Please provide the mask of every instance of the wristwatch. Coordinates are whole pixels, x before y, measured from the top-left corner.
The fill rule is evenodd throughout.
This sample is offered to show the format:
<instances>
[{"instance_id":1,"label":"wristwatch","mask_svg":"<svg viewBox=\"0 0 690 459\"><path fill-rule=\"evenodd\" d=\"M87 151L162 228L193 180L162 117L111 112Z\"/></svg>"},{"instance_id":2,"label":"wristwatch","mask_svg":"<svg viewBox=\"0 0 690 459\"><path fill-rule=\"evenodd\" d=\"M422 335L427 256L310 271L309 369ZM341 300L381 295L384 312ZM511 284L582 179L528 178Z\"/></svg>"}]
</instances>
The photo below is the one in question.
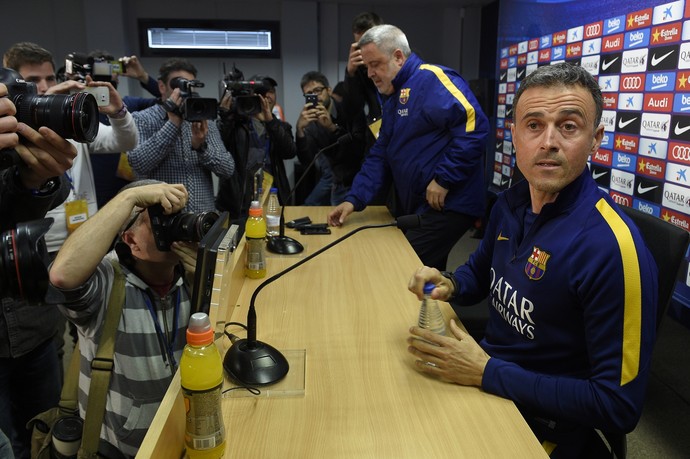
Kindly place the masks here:
<instances>
[{"instance_id":1,"label":"wristwatch","mask_svg":"<svg viewBox=\"0 0 690 459\"><path fill-rule=\"evenodd\" d=\"M452 292L450 296L446 301L450 301L455 298L458 289L458 285L453 273L449 271L440 271L441 275L446 278L451 282L452 286Z\"/></svg>"},{"instance_id":2,"label":"wristwatch","mask_svg":"<svg viewBox=\"0 0 690 459\"><path fill-rule=\"evenodd\" d=\"M59 189L60 183L58 178L55 177L48 180L38 189L30 189L32 195L37 196L47 196L53 193Z\"/></svg>"}]
</instances>

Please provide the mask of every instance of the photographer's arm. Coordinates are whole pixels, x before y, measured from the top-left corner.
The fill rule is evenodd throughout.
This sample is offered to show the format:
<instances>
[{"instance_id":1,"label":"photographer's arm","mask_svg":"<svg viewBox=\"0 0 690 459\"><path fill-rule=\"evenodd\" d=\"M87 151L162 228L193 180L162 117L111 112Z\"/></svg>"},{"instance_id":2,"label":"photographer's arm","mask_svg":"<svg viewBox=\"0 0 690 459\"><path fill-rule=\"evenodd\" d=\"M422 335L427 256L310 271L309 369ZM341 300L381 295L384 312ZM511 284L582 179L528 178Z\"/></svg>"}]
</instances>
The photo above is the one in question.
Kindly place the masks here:
<instances>
[{"instance_id":1,"label":"photographer's arm","mask_svg":"<svg viewBox=\"0 0 690 459\"><path fill-rule=\"evenodd\" d=\"M207 126L206 143L205 147L197 151L197 153L200 163L207 169L211 171L221 178L232 176L235 170L235 165L233 157L226 149L217 126L215 122L205 122Z\"/></svg>"},{"instance_id":2,"label":"photographer's arm","mask_svg":"<svg viewBox=\"0 0 690 459\"><path fill-rule=\"evenodd\" d=\"M73 289L83 284L91 276L102 259L108 251L112 242L124 224L130 218L132 211L135 207L148 207L155 204L161 204L167 214L181 210L186 204L188 198L187 193L183 185L156 184L127 189L114 197L98 212L77 228L66 240L50 269L49 275L51 284L60 289Z\"/></svg>"}]
</instances>

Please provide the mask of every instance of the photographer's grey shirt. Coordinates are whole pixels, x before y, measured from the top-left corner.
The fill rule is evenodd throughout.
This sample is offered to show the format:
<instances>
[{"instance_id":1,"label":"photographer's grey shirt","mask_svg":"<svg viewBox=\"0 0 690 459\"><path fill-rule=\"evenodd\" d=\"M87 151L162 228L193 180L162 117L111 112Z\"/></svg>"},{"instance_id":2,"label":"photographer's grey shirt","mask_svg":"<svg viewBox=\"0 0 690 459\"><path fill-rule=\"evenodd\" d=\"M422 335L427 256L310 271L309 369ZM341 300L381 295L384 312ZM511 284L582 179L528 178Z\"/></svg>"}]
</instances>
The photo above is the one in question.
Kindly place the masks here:
<instances>
[{"instance_id":1,"label":"photographer's grey shirt","mask_svg":"<svg viewBox=\"0 0 690 459\"><path fill-rule=\"evenodd\" d=\"M114 366L107 398L106 411L101 437L128 456L135 455L149 427L179 363L186 340L186 330L189 321L191 304L188 291L180 272L169 292L162 298L134 273L121 266L126 278L125 302L117 331L114 354ZM91 369L90 364L96 353L105 319L105 314L115 274L111 259L116 260L116 256L112 253L102 260L91 278L82 286L73 290L61 290L67 301L58 309L77 326L81 357L79 383L79 402L80 416L84 417L87 404ZM174 356L174 362L169 358L170 353Z\"/></svg>"},{"instance_id":2,"label":"photographer's grey shirt","mask_svg":"<svg viewBox=\"0 0 690 459\"><path fill-rule=\"evenodd\" d=\"M189 200L185 212L196 212L215 210L212 172L222 178L230 177L234 172L235 166L233 158L224 146L215 122L209 120L205 146L198 150L193 150L191 144L191 132L192 124L188 121L183 121L180 128L168 120L167 113L161 105L156 105L133 114L140 136L139 146L128 152L129 163L139 179L154 179L173 184L183 184L189 192Z\"/></svg>"}]
</instances>

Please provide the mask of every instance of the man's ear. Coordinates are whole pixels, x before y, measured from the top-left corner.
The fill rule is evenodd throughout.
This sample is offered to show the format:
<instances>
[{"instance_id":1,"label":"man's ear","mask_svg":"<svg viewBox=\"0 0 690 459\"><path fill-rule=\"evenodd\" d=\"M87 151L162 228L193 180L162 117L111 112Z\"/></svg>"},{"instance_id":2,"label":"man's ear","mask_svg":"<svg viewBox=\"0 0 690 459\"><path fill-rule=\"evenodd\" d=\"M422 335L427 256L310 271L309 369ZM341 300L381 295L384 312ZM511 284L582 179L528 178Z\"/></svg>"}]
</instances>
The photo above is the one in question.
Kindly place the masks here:
<instances>
[{"instance_id":1,"label":"man's ear","mask_svg":"<svg viewBox=\"0 0 690 459\"><path fill-rule=\"evenodd\" d=\"M121 238L122 242L128 246L130 250L131 254L136 255L140 250L136 239L131 231L127 231L122 234Z\"/></svg>"}]
</instances>

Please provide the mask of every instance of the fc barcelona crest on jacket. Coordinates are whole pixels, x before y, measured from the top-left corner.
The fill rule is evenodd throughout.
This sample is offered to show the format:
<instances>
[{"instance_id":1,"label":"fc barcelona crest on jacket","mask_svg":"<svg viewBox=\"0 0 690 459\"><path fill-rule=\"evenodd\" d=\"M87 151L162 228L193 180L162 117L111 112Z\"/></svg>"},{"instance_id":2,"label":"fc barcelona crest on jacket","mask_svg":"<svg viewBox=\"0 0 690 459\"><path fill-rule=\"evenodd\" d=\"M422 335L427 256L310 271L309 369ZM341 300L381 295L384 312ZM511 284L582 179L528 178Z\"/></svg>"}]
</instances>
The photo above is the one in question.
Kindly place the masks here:
<instances>
[{"instance_id":1,"label":"fc barcelona crest on jacket","mask_svg":"<svg viewBox=\"0 0 690 459\"><path fill-rule=\"evenodd\" d=\"M532 254L528 259L525 266L525 274L532 280L540 280L543 276L545 272L547 263L551 255L551 254L535 246L534 245Z\"/></svg>"},{"instance_id":2,"label":"fc barcelona crest on jacket","mask_svg":"<svg viewBox=\"0 0 690 459\"><path fill-rule=\"evenodd\" d=\"M410 93L410 88L403 88L400 90L399 101L400 103L404 105L408 102Z\"/></svg>"}]
</instances>

